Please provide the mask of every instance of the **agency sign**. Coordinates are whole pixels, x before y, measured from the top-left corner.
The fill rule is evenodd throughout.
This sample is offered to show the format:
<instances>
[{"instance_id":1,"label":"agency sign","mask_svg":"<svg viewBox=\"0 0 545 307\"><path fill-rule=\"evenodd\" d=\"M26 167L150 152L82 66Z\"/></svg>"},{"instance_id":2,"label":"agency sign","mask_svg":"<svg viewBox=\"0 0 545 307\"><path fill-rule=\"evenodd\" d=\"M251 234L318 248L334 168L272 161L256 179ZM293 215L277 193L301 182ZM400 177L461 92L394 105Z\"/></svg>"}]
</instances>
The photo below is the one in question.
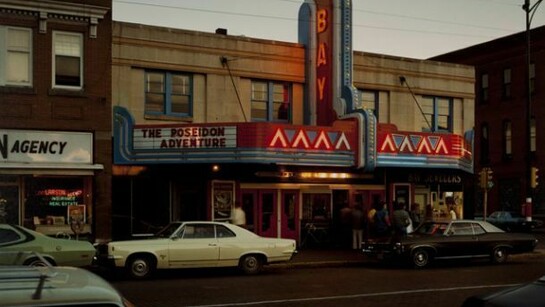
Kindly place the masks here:
<instances>
[{"instance_id":1,"label":"agency sign","mask_svg":"<svg viewBox=\"0 0 545 307\"><path fill-rule=\"evenodd\" d=\"M93 137L92 133L78 132L36 131L26 130L0 130L0 163L60 163L91 164L93 160L92 152L93 146Z\"/></svg>"}]
</instances>

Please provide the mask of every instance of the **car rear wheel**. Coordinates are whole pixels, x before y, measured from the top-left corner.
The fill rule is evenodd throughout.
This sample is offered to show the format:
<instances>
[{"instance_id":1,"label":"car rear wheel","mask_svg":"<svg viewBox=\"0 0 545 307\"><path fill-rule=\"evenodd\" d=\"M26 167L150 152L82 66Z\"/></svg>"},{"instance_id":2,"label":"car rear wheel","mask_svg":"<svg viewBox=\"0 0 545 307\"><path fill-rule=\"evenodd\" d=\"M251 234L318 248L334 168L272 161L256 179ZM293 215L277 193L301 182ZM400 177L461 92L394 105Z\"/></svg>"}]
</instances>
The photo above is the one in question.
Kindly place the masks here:
<instances>
[{"instance_id":1,"label":"car rear wheel","mask_svg":"<svg viewBox=\"0 0 545 307\"><path fill-rule=\"evenodd\" d=\"M239 267L245 274L250 275L258 274L262 269L263 263L262 258L257 255L247 255L243 257L242 257L239 263Z\"/></svg>"},{"instance_id":2,"label":"car rear wheel","mask_svg":"<svg viewBox=\"0 0 545 307\"><path fill-rule=\"evenodd\" d=\"M492 257L492 262L494 263L498 263L498 264L507 262L508 256L508 252L507 248L503 247L497 247L493 250Z\"/></svg>"},{"instance_id":3,"label":"car rear wheel","mask_svg":"<svg viewBox=\"0 0 545 307\"><path fill-rule=\"evenodd\" d=\"M419 248L415 250L414 250L412 254L412 263L415 268L423 268L427 266L431 261L431 256L429 251L423 248Z\"/></svg>"},{"instance_id":4,"label":"car rear wheel","mask_svg":"<svg viewBox=\"0 0 545 307\"><path fill-rule=\"evenodd\" d=\"M156 262L152 256L146 255L137 255L130 258L127 263L127 269L130 276L135 279L147 279L152 275L156 268Z\"/></svg>"}]
</instances>

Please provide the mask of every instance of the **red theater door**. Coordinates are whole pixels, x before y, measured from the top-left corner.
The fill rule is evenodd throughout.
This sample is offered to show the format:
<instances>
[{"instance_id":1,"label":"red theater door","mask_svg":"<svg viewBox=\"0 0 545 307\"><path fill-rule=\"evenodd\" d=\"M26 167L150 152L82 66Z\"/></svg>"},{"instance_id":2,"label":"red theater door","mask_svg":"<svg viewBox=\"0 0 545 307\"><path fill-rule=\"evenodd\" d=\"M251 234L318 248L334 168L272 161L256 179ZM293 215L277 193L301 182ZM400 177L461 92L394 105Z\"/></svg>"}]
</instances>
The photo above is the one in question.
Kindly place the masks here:
<instances>
[{"instance_id":1,"label":"red theater door","mask_svg":"<svg viewBox=\"0 0 545 307\"><path fill-rule=\"evenodd\" d=\"M281 199L281 238L288 238L296 240L298 237L297 233L299 205L298 200L298 192L294 191L283 191Z\"/></svg>"},{"instance_id":2,"label":"red theater door","mask_svg":"<svg viewBox=\"0 0 545 307\"><path fill-rule=\"evenodd\" d=\"M242 192L243 208L245 209L247 218L248 229L259 235L267 237L278 237L277 212L277 203L276 190L245 190Z\"/></svg>"}]
</instances>

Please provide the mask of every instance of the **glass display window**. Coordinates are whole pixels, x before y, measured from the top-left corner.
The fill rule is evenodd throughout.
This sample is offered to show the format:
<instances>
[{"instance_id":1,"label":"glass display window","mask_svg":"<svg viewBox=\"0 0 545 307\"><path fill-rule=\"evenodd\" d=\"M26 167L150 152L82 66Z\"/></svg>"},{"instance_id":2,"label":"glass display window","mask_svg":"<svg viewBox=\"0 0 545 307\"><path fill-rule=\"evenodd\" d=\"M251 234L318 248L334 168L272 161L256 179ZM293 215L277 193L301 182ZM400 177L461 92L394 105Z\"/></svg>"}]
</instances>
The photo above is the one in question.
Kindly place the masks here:
<instances>
[{"instance_id":1,"label":"glass display window","mask_svg":"<svg viewBox=\"0 0 545 307\"><path fill-rule=\"evenodd\" d=\"M24 191L25 198L24 205L24 220L25 226L30 227L49 235L57 235L59 232L69 234L73 232L70 227L72 222L77 220L78 224L89 224L89 210L86 198L88 194L86 190L85 177L31 177L25 178Z\"/></svg>"}]
</instances>

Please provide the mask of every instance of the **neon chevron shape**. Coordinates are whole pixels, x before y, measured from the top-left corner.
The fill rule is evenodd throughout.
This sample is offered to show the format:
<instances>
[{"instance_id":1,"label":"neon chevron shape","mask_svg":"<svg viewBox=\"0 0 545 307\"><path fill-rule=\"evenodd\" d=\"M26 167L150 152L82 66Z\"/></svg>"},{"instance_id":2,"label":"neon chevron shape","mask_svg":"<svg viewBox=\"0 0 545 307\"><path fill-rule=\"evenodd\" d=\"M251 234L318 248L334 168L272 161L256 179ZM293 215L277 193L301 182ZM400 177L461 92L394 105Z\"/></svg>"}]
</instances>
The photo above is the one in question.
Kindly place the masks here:
<instances>
[{"instance_id":1,"label":"neon chevron shape","mask_svg":"<svg viewBox=\"0 0 545 307\"><path fill-rule=\"evenodd\" d=\"M343 133L342 132L339 138L336 143L335 148L336 149L340 149L343 143L347 150L351 150L350 144L349 143L347 139L345 134Z\"/></svg>"},{"instance_id":2,"label":"neon chevron shape","mask_svg":"<svg viewBox=\"0 0 545 307\"><path fill-rule=\"evenodd\" d=\"M389 133L386 137L384 142L380 150L382 151L386 151L386 149L387 149L392 152L395 152L397 148L394 143L390 134Z\"/></svg>"},{"instance_id":3,"label":"neon chevron shape","mask_svg":"<svg viewBox=\"0 0 545 307\"><path fill-rule=\"evenodd\" d=\"M309 148L310 146L308 139L303 130L299 130L299 131L296 136L296 137L291 146L293 148L297 148L295 147L299 146L299 143L302 142L304 146L304 148Z\"/></svg>"},{"instance_id":4,"label":"neon chevron shape","mask_svg":"<svg viewBox=\"0 0 545 307\"><path fill-rule=\"evenodd\" d=\"M277 142L280 142L283 148L288 146L288 142L286 141L285 137L280 128L278 128L274 136L269 145L269 147L272 147L276 146Z\"/></svg>"},{"instance_id":5,"label":"neon chevron shape","mask_svg":"<svg viewBox=\"0 0 545 307\"><path fill-rule=\"evenodd\" d=\"M410 138L405 137L402 142L400 148L399 146L399 150L400 152L408 150L410 153L414 152L414 148L412 144L409 139Z\"/></svg>"},{"instance_id":6,"label":"neon chevron shape","mask_svg":"<svg viewBox=\"0 0 545 307\"><path fill-rule=\"evenodd\" d=\"M422 140L419 145L417 149L417 152L420 153L424 153L430 154L433 152L431 148L427 138L422 138Z\"/></svg>"},{"instance_id":7,"label":"neon chevron shape","mask_svg":"<svg viewBox=\"0 0 545 307\"><path fill-rule=\"evenodd\" d=\"M331 149L331 147L332 147L329 139L326 134L322 131L318 136L314 145L314 148L317 149L323 144L325 145L326 149Z\"/></svg>"},{"instance_id":8,"label":"neon chevron shape","mask_svg":"<svg viewBox=\"0 0 545 307\"><path fill-rule=\"evenodd\" d=\"M436 153L440 153L440 151L444 151L443 152L448 155L449 153L449 152L443 139L441 138L440 138L435 151Z\"/></svg>"}]
</instances>

